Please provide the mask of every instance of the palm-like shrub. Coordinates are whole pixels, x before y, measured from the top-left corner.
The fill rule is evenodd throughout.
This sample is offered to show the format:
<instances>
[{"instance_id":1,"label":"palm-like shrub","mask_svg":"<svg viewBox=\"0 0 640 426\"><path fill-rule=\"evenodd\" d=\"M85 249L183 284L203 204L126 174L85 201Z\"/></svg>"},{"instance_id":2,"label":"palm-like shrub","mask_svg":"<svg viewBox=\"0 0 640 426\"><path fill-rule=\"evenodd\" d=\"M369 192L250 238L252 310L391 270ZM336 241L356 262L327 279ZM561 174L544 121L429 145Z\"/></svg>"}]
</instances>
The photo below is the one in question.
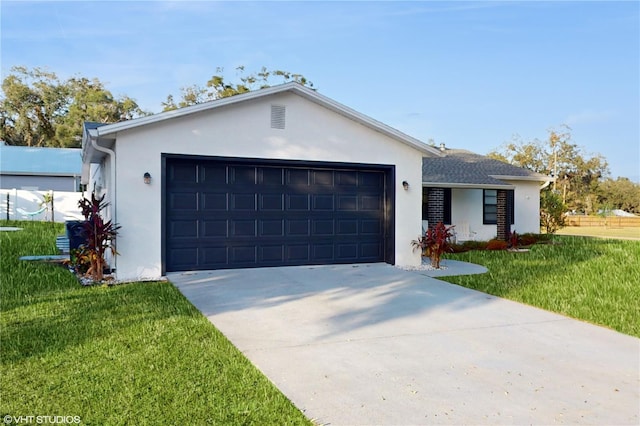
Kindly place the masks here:
<instances>
[{"instance_id":1,"label":"palm-like shrub","mask_svg":"<svg viewBox=\"0 0 640 426\"><path fill-rule=\"evenodd\" d=\"M104 195L98 198L93 191L90 200L86 198L81 199L78 204L86 220L84 224L84 228L86 236L86 243L82 248L82 255L88 258L90 266L85 274L90 277L95 281L102 281L104 277L104 270L106 265L105 254L110 249L113 255L118 255L115 246L115 240L120 226L109 220L105 222L100 212L109 204L104 202Z\"/></svg>"},{"instance_id":2,"label":"palm-like shrub","mask_svg":"<svg viewBox=\"0 0 640 426\"><path fill-rule=\"evenodd\" d=\"M424 235L411 242L415 249L421 249L423 256L428 256L431 260L431 265L435 268L440 268L440 261L443 253L452 251L452 246L451 239L453 236L452 230L454 226L447 227L443 222L438 222L435 226L428 228Z\"/></svg>"}]
</instances>

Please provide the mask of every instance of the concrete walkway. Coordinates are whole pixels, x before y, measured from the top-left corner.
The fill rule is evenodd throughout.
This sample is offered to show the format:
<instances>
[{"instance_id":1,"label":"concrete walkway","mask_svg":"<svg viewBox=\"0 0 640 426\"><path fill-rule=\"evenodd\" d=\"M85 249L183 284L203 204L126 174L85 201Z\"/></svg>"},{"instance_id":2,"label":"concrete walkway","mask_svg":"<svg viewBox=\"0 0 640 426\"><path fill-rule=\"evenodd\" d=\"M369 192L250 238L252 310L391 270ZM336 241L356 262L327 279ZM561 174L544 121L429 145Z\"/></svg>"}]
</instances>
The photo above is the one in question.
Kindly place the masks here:
<instances>
[{"instance_id":1,"label":"concrete walkway","mask_svg":"<svg viewBox=\"0 0 640 426\"><path fill-rule=\"evenodd\" d=\"M269 268L169 274L169 278L191 302L211 320L299 409L319 424L344 425L497 424L640 424L640 340L617 332L443 282L419 272L404 271L385 264Z\"/></svg>"}]
</instances>

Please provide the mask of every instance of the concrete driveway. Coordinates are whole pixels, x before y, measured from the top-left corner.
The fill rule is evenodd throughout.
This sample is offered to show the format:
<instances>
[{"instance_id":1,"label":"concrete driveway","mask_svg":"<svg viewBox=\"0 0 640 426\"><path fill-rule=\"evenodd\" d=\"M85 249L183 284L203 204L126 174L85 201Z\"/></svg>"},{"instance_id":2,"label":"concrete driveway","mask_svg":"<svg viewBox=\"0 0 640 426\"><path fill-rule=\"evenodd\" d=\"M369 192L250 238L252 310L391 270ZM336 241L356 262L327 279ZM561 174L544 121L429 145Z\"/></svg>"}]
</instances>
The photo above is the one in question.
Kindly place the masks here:
<instances>
[{"instance_id":1,"label":"concrete driveway","mask_svg":"<svg viewBox=\"0 0 640 426\"><path fill-rule=\"evenodd\" d=\"M320 424L341 425L496 424L640 424L640 340L604 328L439 281L420 272L409 272L384 264L359 265L287 267L169 274L169 279L220 330L308 417Z\"/></svg>"}]
</instances>

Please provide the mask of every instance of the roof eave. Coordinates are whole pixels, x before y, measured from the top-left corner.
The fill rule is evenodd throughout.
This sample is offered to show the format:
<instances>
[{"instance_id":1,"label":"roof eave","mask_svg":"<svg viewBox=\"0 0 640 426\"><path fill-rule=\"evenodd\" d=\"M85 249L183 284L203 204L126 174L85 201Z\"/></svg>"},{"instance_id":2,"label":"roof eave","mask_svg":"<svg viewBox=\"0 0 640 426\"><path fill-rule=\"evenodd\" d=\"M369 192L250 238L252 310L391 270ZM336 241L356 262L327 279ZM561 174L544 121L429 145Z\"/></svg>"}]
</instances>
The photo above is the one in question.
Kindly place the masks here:
<instances>
[{"instance_id":1,"label":"roof eave","mask_svg":"<svg viewBox=\"0 0 640 426\"><path fill-rule=\"evenodd\" d=\"M8 176L8 175L15 176L32 176L53 177L76 177L80 175L80 172L50 172L28 171L10 171L2 170L1 175Z\"/></svg>"},{"instance_id":2,"label":"roof eave","mask_svg":"<svg viewBox=\"0 0 640 426\"><path fill-rule=\"evenodd\" d=\"M99 163L106 154L94 148L92 141L96 141L99 145L101 141L108 141L116 139L114 138L100 138L98 135L98 129L87 129L83 132L82 143L82 163Z\"/></svg>"},{"instance_id":3,"label":"roof eave","mask_svg":"<svg viewBox=\"0 0 640 426\"><path fill-rule=\"evenodd\" d=\"M515 185L503 184L482 184L460 183L454 183L432 182L422 182L422 187L448 188L471 189L515 189Z\"/></svg>"},{"instance_id":4,"label":"roof eave","mask_svg":"<svg viewBox=\"0 0 640 426\"><path fill-rule=\"evenodd\" d=\"M542 175L534 176L536 175L530 176L526 176L504 175L488 175L491 177L500 180L512 180L525 181L542 182L553 181L552 177Z\"/></svg>"},{"instance_id":5,"label":"roof eave","mask_svg":"<svg viewBox=\"0 0 640 426\"><path fill-rule=\"evenodd\" d=\"M426 144L421 141L356 111L296 82L291 82L285 84L249 92L221 99L148 116L111 124L95 129L97 137L113 139L118 132L145 125L156 123L185 116L191 114L205 111L239 103L280 93L289 92L295 93L307 99L368 127L414 148L424 154L440 157L445 156L440 150Z\"/></svg>"}]
</instances>

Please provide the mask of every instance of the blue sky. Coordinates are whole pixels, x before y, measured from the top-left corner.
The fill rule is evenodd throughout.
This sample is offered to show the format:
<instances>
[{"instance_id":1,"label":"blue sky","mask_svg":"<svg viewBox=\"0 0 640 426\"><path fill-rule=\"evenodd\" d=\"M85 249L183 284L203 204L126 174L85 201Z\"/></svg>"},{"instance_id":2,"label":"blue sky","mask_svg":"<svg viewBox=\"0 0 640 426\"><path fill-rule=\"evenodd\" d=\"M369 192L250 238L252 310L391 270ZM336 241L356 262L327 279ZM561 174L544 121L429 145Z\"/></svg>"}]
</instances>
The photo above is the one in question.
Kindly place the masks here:
<instances>
[{"instance_id":1,"label":"blue sky","mask_svg":"<svg viewBox=\"0 0 640 426\"><path fill-rule=\"evenodd\" d=\"M79 2L1 1L1 67L3 79L14 65L45 67L64 78L76 75L99 78L116 95L129 95L145 109L157 113L168 94L178 95L180 87L204 83L222 66L228 78L234 78L236 66L244 65L249 72L265 67L301 73L311 80L320 93L426 142L432 141L485 154L509 141L515 133L526 140L547 138L547 129L565 124L572 128L573 141L590 153L601 153L609 161L612 177L624 176L640 182L640 2L518 2L202 2Z\"/></svg>"}]
</instances>

